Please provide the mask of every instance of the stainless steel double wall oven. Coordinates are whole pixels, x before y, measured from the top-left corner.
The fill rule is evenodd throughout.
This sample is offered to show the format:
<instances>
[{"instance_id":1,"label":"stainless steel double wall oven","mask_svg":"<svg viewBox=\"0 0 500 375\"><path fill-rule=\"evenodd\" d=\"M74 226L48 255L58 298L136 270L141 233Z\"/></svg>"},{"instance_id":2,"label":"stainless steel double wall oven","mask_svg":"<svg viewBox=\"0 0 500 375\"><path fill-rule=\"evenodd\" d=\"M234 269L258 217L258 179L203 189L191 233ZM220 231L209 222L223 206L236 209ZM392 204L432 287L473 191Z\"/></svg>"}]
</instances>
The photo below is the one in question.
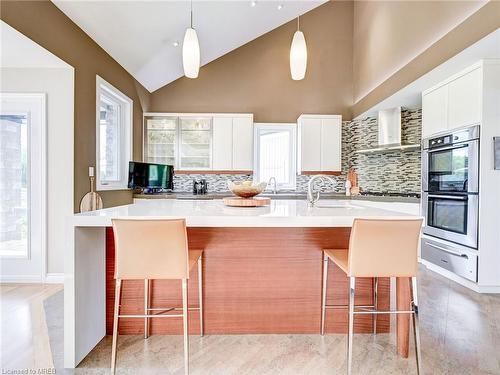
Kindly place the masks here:
<instances>
[{"instance_id":1,"label":"stainless steel double wall oven","mask_svg":"<svg viewBox=\"0 0 500 375\"><path fill-rule=\"evenodd\" d=\"M463 248L477 250L478 246L479 192L479 134L480 128L478 124L470 127L424 139L423 143L422 166L422 213L426 218L423 234L448 242L434 242L430 240L423 239L421 257L475 281L477 271L471 272L473 265L468 262L470 252L462 251ZM456 268L467 268L465 276L463 269ZM473 264L478 263L476 258Z\"/></svg>"}]
</instances>

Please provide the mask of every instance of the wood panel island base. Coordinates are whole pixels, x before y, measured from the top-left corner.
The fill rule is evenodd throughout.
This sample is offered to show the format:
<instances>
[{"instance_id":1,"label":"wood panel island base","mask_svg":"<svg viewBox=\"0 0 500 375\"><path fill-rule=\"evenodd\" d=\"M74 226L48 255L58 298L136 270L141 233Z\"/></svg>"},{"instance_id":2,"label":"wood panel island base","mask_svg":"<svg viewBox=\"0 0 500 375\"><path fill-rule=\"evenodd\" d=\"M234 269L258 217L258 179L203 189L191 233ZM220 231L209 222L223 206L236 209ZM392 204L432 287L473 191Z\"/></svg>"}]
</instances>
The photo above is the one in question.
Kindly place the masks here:
<instances>
[{"instance_id":1,"label":"wood panel island base","mask_svg":"<svg viewBox=\"0 0 500 375\"><path fill-rule=\"evenodd\" d=\"M347 248L351 228L188 228L189 247L193 249L204 249L203 269L205 334L226 334L319 333L320 327L322 280L322 248ZM152 281L151 308L182 307L180 283L176 281ZM107 266L106 285L106 330L108 335L112 334L114 295L114 245L112 228L107 228L106 235L107 250L106 257ZM122 286L122 297L121 304L123 314L144 313L144 281L123 281ZM343 272L332 263L329 268L328 304L347 305L348 297L348 279ZM347 309L329 309L327 313L326 333L347 333ZM151 334L182 334L182 319L151 319ZM365 305L373 304L373 279L359 279L356 286L356 304ZM120 320L119 334L141 334L145 331L142 319L123 319ZM389 310L389 281L382 278L379 282L379 309ZM355 320L355 333L372 333L372 316L358 315ZM197 272L192 272L192 277L189 281L189 305L197 306L198 290ZM198 313L189 313L190 334L199 334ZM377 322L377 332L389 332L389 316L380 315Z\"/></svg>"},{"instance_id":2,"label":"wood panel island base","mask_svg":"<svg viewBox=\"0 0 500 375\"><path fill-rule=\"evenodd\" d=\"M402 219L415 218L409 215L350 202L344 209L340 200L331 208L309 207L304 200L274 200L269 207L239 208L225 207L221 200L205 201L153 200L75 215L68 230L68 252L65 258L64 319L64 363L67 368L75 368L106 334L111 334L114 297L114 243L111 225L112 218L151 219L186 218L189 246L193 249L203 249L204 319L206 335L229 334L320 334L322 280L322 248L347 248L352 224L356 217ZM151 308L181 307L181 290L179 281L160 280L152 282ZM330 262L328 281L327 304L348 305L348 279L342 271ZM143 313L144 282L123 281L121 306L123 314ZM346 333L348 325L346 308L327 310L326 333ZM151 334L181 334L182 319L151 319ZM400 355L408 356L409 316L400 314L397 318L397 347ZM373 303L373 279L357 279L356 288L356 304L369 305ZM397 304L399 309L408 311L410 304L409 279L397 279ZM143 334L144 320L122 318L119 324L119 334ZM389 310L390 281L382 278L379 282L378 309ZM373 325L372 316L358 315L355 320L355 332L371 334ZM189 281L189 303L194 306L198 304L198 282L196 270ZM378 315L377 320L377 333L389 333L390 323L388 315ZM189 317L191 334L199 334L198 314L193 312Z\"/></svg>"}]
</instances>

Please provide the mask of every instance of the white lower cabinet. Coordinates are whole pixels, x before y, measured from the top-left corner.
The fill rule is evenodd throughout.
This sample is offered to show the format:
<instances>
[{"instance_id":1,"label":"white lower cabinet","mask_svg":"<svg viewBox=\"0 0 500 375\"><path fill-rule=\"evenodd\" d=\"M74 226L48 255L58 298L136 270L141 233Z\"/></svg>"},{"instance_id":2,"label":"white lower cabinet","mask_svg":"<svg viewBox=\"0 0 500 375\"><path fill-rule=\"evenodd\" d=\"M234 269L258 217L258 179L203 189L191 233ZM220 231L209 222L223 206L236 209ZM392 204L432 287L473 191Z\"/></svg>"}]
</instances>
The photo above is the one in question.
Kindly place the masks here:
<instances>
[{"instance_id":1,"label":"white lower cabinet","mask_svg":"<svg viewBox=\"0 0 500 375\"><path fill-rule=\"evenodd\" d=\"M298 120L298 169L299 173L306 172L332 172L341 171L341 145L342 119L340 115L301 115Z\"/></svg>"}]
</instances>

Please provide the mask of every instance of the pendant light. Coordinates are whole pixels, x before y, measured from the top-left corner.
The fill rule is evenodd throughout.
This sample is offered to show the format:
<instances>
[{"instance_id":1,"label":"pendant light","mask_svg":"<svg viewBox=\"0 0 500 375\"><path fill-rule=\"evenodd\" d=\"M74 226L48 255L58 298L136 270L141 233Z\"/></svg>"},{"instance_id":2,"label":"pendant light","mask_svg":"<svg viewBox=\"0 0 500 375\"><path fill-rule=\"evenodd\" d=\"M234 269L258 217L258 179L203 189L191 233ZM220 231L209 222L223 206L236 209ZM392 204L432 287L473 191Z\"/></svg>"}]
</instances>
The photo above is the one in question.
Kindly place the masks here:
<instances>
[{"instance_id":1,"label":"pendant light","mask_svg":"<svg viewBox=\"0 0 500 375\"><path fill-rule=\"evenodd\" d=\"M183 58L183 67L185 76L189 78L197 78L198 76L200 65L200 50L199 43L196 31L193 27L193 17L192 2L191 0L190 21L190 27L187 28L184 37L182 54Z\"/></svg>"},{"instance_id":2,"label":"pendant light","mask_svg":"<svg viewBox=\"0 0 500 375\"><path fill-rule=\"evenodd\" d=\"M307 48L305 39L304 35L300 29L300 16L297 19L297 30L294 34L290 50L290 67L291 75L293 80L300 80L304 79L306 71L307 65Z\"/></svg>"}]
</instances>

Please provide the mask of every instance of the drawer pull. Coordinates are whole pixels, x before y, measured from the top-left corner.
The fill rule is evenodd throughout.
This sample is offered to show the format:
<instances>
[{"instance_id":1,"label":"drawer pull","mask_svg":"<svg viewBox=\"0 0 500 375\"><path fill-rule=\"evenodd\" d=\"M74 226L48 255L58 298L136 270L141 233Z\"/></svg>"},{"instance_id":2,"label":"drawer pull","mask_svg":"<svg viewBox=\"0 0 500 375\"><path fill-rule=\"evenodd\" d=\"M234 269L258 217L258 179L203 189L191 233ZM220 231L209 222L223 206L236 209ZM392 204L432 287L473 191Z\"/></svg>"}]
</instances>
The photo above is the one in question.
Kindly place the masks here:
<instances>
[{"instance_id":1,"label":"drawer pull","mask_svg":"<svg viewBox=\"0 0 500 375\"><path fill-rule=\"evenodd\" d=\"M466 255L468 254L458 253L453 251L430 243L427 243L429 246L434 248L445 252L451 255L452 255L466 259L468 259L470 258Z\"/></svg>"}]
</instances>

